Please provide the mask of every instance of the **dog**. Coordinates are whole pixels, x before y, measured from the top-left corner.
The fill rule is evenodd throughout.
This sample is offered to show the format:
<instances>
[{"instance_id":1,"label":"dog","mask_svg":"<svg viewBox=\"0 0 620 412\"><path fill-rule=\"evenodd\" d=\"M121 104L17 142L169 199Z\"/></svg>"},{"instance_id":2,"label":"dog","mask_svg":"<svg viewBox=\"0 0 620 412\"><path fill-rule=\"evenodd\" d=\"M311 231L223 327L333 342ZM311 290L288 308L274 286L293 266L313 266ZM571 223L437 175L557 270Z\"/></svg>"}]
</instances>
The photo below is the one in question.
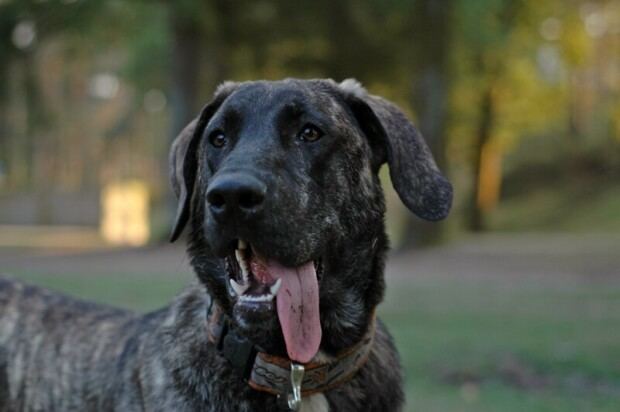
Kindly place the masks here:
<instances>
[{"instance_id":1,"label":"dog","mask_svg":"<svg viewBox=\"0 0 620 412\"><path fill-rule=\"evenodd\" d=\"M390 334L374 313L384 294L384 262L388 243L384 226L385 206L378 171L387 162L394 188L405 205L419 217L433 221L446 217L451 206L452 187L437 167L421 135L397 106L368 92L353 79L343 81L286 79L281 81L226 82L218 87L212 100L173 142L170 157L172 186L179 200L171 238L174 242L188 226L188 253L198 281L178 296L168 307L144 315L73 299L12 280L0 280L0 410L7 411L352 411L399 411L404 403L399 357Z\"/></svg>"}]
</instances>

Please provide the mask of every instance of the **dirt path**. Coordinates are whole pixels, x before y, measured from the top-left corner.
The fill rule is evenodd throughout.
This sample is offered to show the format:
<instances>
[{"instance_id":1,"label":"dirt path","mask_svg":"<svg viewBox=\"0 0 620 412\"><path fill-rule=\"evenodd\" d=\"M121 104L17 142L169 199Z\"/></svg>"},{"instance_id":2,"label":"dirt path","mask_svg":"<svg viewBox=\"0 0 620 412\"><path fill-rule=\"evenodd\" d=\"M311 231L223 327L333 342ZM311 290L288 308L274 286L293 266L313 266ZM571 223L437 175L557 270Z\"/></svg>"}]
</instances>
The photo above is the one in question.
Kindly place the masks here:
<instances>
[{"instance_id":1,"label":"dirt path","mask_svg":"<svg viewBox=\"0 0 620 412\"><path fill-rule=\"evenodd\" d=\"M526 278L538 277L543 278L561 276L593 280L620 281L620 235L513 234L492 234L464 238L442 247L414 251L406 254L393 254L388 261L387 269L388 279L394 281L431 276L461 277L516 276ZM106 273L141 274L151 273L164 276L192 275L183 247L166 245L138 249L111 249L86 252L46 249L18 249L0 248L0 273L65 274L101 275Z\"/></svg>"},{"instance_id":2,"label":"dirt path","mask_svg":"<svg viewBox=\"0 0 620 412\"><path fill-rule=\"evenodd\" d=\"M399 278L411 274L415 276L433 276L484 277L491 276L546 277L564 276L597 279L607 279L614 278L620 281L620 234L616 235L601 234L597 235L543 234L489 234L468 237L439 248L416 251L403 255L394 255L388 265L388 272L391 277Z\"/></svg>"}]
</instances>

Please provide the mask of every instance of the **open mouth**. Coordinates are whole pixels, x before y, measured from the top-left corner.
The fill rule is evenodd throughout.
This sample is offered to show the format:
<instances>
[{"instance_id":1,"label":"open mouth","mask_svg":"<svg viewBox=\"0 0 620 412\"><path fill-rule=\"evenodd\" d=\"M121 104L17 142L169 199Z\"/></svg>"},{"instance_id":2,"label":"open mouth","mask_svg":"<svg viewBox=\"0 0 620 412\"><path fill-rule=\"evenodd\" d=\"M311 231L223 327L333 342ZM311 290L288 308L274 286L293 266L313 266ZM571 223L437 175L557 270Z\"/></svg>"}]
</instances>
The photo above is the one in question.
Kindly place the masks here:
<instances>
[{"instance_id":1,"label":"open mouth","mask_svg":"<svg viewBox=\"0 0 620 412\"><path fill-rule=\"evenodd\" d=\"M323 271L321 260L308 262L296 267L287 267L275 260L261 256L251 245L242 240L237 240L234 255L229 255L226 260L230 286L237 298L236 305L254 311L272 311L274 298L277 315L284 337L289 357L293 360L305 363L310 361L318 351L321 339L321 329L319 311L319 281Z\"/></svg>"},{"instance_id":2,"label":"open mouth","mask_svg":"<svg viewBox=\"0 0 620 412\"><path fill-rule=\"evenodd\" d=\"M274 276L270 271L269 260L259 255L252 246L243 240L239 239L236 243L234 254L229 255L226 260L227 271L229 275L229 283L239 302L246 303L265 303L272 302L277 295L282 284L282 277L275 278L279 271L276 270ZM323 269L322 259L312 261L318 282L322 279Z\"/></svg>"}]
</instances>

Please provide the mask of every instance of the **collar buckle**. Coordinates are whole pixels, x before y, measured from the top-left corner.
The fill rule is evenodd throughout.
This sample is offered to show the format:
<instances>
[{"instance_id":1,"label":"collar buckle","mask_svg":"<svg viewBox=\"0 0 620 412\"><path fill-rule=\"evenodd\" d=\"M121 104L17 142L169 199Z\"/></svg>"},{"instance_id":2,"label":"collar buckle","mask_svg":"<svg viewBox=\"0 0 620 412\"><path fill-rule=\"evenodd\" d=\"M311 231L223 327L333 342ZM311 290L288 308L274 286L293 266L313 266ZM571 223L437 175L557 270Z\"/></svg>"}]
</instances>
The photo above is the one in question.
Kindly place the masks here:
<instances>
[{"instance_id":1,"label":"collar buckle","mask_svg":"<svg viewBox=\"0 0 620 412\"><path fill-rule=\"evenodd\" d=\"M256 349L251 341L236 333L232 328L228 317L217 308L212 313L211 306L208 309L208 338L213 343L224 358L228 360L233 368L239 372L245 381L248 379L257 353Z\"/></svg>"},{"instance_id":2,"label":"collar buckle","mask_svg":"<svg viewBox=\"0 0 620 412\"><path fill-rule=\"evenodd\" d=\"M288 407L293 411L299 411L302 402L301 389L303 379L305 371L305 369L303 365L291 362L290 367L290 377L291 389L287 397Z\"/></svg>"}]
</instances>

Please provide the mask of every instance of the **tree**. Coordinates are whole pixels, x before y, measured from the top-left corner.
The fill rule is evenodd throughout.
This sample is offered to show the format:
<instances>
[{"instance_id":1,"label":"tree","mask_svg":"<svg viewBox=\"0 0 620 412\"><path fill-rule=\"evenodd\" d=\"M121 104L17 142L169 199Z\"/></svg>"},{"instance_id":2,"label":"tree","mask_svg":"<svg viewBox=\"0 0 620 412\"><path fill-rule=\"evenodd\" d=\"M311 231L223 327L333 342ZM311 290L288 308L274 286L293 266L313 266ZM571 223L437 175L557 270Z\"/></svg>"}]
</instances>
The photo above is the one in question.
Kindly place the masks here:
<instances>
[{"instance_id":1,"label":"tree","mask_svg":"<svg viewBox=\"0 0 620 412\"><path fill-rule=\"evenodd\" d=\"M51 168L49 125L51 121L51 116L42 96L37 61L38 54L41 44L59 35L69 33L73 30L79 30L100 6L100 2L81 2L77 4L60 4L53 2L12 1L0 6L0 52L2 56L0 64L0 106L6 95L6 84L8 71L12 65L20 65L20 70L26 117L24 134L21 138L21 150L22 158L8 165L11 168L24 167L24 184L34 187L37 197L37 209L38 223L49 223L49 196ZM8 146L8 120L0 113L0 142L4 148Z\"/></svg>"},{"instance_id":2,"label":"tree","mask_svg":"<svg viewBox=\"0 0 620 412\"><path fill-rule=\"evenodd\" d=\"M411 37L413 46L412 65L412 83L411 102L417 118L417 126L428 143L440 169L447 174L446 149L446 135L449 110L450 76L449 60L452 44L453 10L454 2L450 0L417 0L412 10L412 30ZM424 222L409 215L403 243L404 248L417 244L433 244L441 240L444 228L442 224L435 222Z\"/></svg>"}]
</instances>

